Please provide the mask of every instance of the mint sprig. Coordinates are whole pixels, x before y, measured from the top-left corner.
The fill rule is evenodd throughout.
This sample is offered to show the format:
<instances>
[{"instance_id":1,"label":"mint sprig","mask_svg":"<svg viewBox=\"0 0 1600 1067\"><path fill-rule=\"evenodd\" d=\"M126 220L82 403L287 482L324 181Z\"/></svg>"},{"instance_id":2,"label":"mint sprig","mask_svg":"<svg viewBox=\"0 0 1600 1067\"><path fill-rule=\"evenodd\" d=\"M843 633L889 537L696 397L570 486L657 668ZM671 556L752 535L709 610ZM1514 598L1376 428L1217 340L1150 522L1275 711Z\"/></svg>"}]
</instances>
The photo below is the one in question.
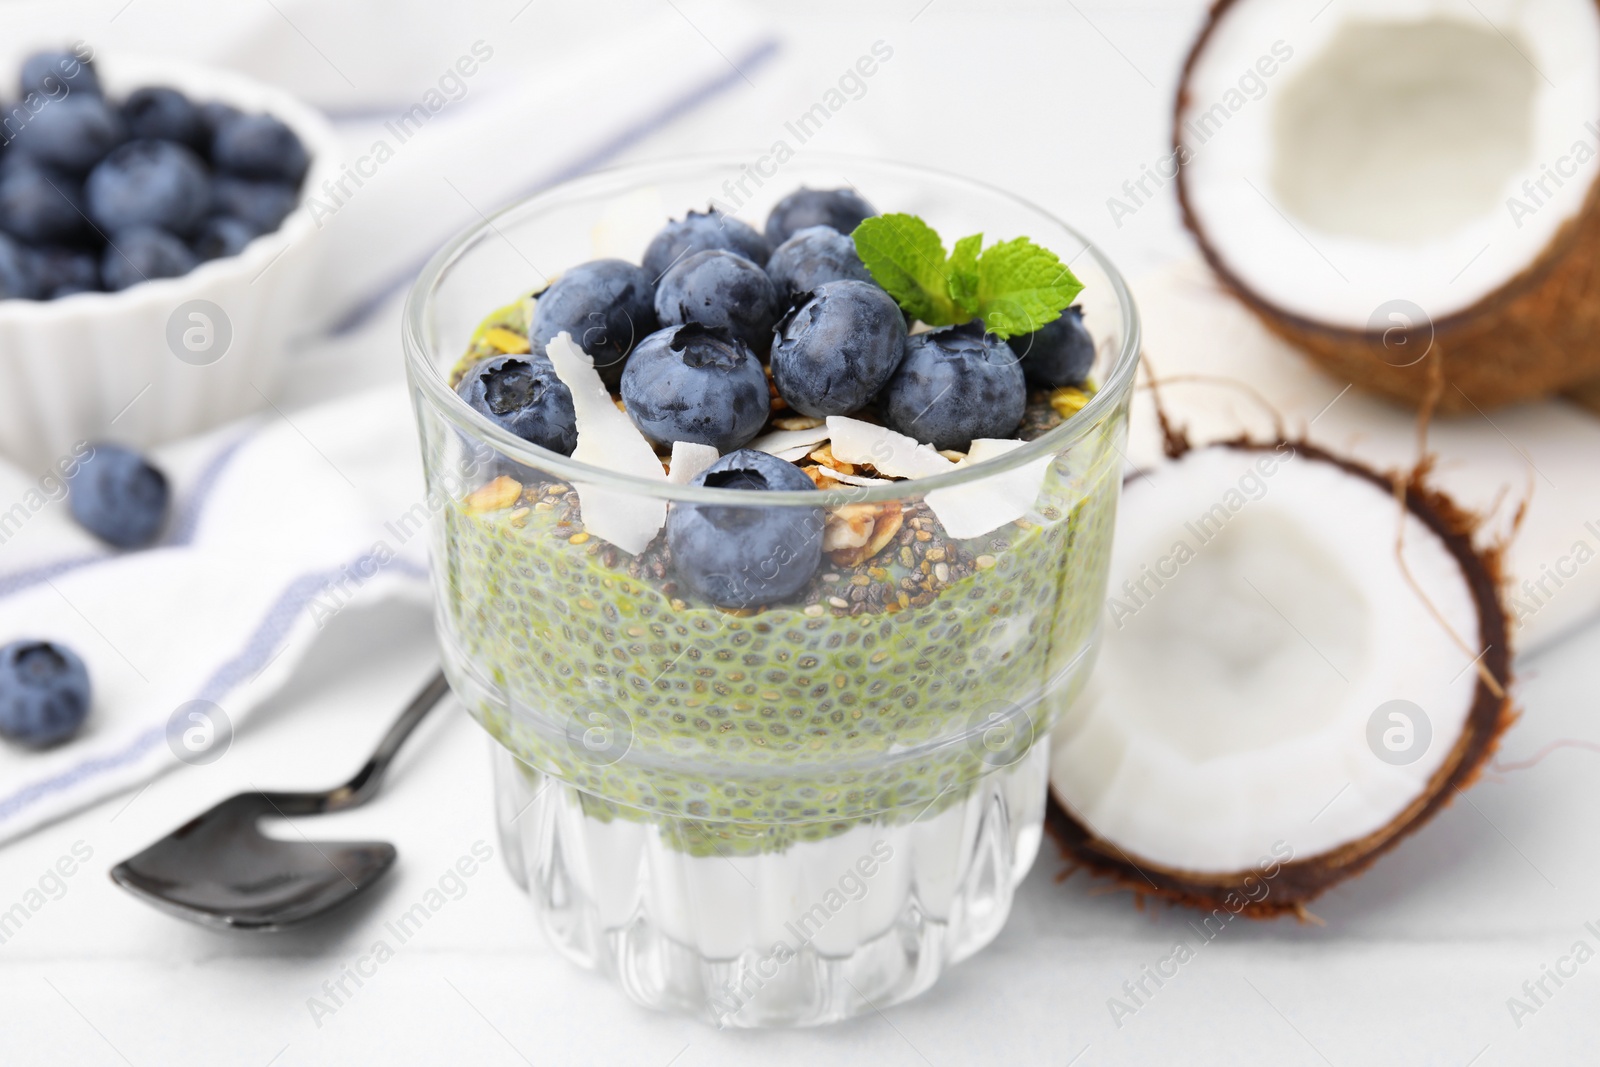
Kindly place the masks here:
<instances>
[{"instance_id":1,"label":"mint sprig","mask_svg":"<svg viewBox=\"0 0 1600 1067\"><path fill-rule=\"evenodd\" d=\"M857 253L872 275L907 314L932 326L956 325L981 317L986 330L1003 338L1032 332L1057 318L1071 304L1084 286L1055 254L1023 237L982 248L982 233L960 238L949 254L935 230L914 214L892 214L865 219L852 234Z\"/></svg>"}]
</instances>

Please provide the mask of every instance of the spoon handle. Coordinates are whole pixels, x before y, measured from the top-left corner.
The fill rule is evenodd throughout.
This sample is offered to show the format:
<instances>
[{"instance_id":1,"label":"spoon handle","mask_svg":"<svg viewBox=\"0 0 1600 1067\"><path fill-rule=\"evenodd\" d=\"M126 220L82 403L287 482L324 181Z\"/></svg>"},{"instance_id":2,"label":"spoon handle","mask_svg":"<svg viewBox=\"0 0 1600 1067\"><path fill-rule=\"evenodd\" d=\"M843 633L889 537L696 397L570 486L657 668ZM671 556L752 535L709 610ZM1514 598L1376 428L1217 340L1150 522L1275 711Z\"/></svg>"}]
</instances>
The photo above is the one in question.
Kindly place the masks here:
<instances>
[{"instance_id":1,"label":"spoon handle","mask_svg":"<svg viewBox=\"0 0 1600 1067\"><path fill-rule=\"evenodd\" d=\"M348 782L326 793L265 793L283 815L314 814L343 810L357 806L368 800L376 793L385 773L405 741L425 717L450 689L444 673L441 669L434 674L392 724L367 762Z\"/></svg>"}]
</instances>

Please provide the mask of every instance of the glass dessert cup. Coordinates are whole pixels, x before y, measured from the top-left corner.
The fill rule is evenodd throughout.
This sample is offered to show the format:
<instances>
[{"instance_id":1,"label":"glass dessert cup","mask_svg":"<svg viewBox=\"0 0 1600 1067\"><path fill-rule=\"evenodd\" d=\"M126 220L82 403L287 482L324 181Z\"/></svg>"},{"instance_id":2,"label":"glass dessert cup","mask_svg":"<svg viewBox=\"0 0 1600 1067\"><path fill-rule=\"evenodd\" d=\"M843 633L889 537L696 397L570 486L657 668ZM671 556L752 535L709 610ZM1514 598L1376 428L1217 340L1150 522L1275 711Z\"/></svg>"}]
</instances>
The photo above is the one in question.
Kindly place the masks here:
<instances>
[{"instance_id":1,"label":"glass dessert cup","mask_svg":"<svg viewBox=\"0 0 1600 1067\"><path fill-rule=\"evenodd\" d=\"M1087 680L1097 643L1139 339L1134 303L1116 270L1076 232L1037 208L988 186L939 173L864 159L810 156L761 181L740 160L695 160L622 168L561 185L506 209L454 240L425 268L408 301L403 334L426 471L437 624L451 686L494 740L498 831L506 857L551 942L573 961L611 976L637 1002L731 1026L808 1025L840 1020L910 998L996 936L1041 842L1049 727ZM636 259L655 228L710 200L758 226L774 200L797 186L855 187L882 210L915 212L945 234L1025 235L1056 252L1086 284L1080 301L1097 350L1092 393L1071 418L996 459L910 482L762 494L657 481L594 467L530 444L484 421L451 390L449 376L492 309L596 255ZM870 553L827 554L806 587L788 599L735 612L707 603L677 581L659 536L635 556L584 527L583 508L659 518L678 508L732 509L801 527L866 517ZM949 537L937 514L1016 508L1021 517L970 539Z\"/></svg>"}]
</instances>

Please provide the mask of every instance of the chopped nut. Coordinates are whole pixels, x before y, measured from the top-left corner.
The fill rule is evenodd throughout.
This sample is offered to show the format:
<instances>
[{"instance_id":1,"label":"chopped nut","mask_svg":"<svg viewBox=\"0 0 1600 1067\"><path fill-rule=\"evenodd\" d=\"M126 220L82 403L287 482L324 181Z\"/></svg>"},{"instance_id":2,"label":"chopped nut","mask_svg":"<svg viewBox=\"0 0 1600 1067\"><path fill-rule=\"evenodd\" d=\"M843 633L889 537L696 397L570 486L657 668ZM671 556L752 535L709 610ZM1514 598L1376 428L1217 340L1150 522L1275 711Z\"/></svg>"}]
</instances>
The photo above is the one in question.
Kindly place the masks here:
<instances>
[{"instance_id":1,"label":"chopped nut","mask_svg":"<svg viewBox=\"0 0 1600 1067\"><path fill-rule=\"evenodd\" d=\"M528 338L504 327L494 327L485 331L483 339L502 353L513 354L526 353L530 351L530 344Z\"/></svg>"},{"instance_id":2,"label":"chopped nut","mask_svg":"<svg viewBox=\"0 0 1600 1067\"><path fill-rule=\"evenodd\" d=\"M813 604L803 608L803 614L808 616L815 617L823 615L825 610L821 604Z\"/></svg>"},{"instance_id":3,"label":"chopped nut","mask_svg":"<svg viewBox=\"0 0 1600 1067\"><path fill-rule=\"evenodd\" d=\"M512 505L521 497L522 485L510 476L502 475L466 496L464 503L466 512L473 514L500 510Z\"/></svg>"},{"instance_id":4,"label":"chopped nut","mask_svg":"<svg viewBox=\"0 0 1600 1067\"><path fill-rule=\"evenodd\" d=\"M891 502L885 505L847 505L835 514L852 510L853 523L850 528L852 539L865 529L863 539L854 544L844 544L835 549L829 549L826 528L824 536L824 549L830 551L830 559L839 566L855 567L874 556L891 542L905 521L899 504ZM870 526L863 522L870 515Z\"/></svg>"},{"instance_id":5,"label":"chopped nut","mask_svg":"<svg viewBox=\"0 0 1600 1067\"><path fill-rule=\"evenodd\" d=\"M807 457L814 460L822 465L844 474L854 474L858 471L855 465L838 460L832 453L830 443L824 443Z\"/></svg>"},{"instance_id":6,"label":"chopped nut","mask_svg":"<svg viewBox=\"0 0 1600 1067\"><path fill-rule=\"evenodd\" d=\"M818 489L826 489L835 488L843 484L828 476L820 467L808 465L800 469L811 479Z\"/></svg>"},{"instance_id":7,"label":"chopped nut","mask_svg":"<svg viewBox=\"0 0 1600 1067\"><path fill-rule=\"evenodd\" d=\"M940 449L938 453L945 458L958 463L966 458L966 453L951 449Z\"/></svg>"},{"instance_id":8,"label":"chopped nut","mask_svg":"<svg viewBox=\"0 0 1600 1067\"><path fill-rule=\"evenodd\" d=\"M586 532L580 532L572 535L568 539L569 543L575 545L580 545L586 543L590 538L590 534Z\"/></svg>"},{"instance_id":9,"label":"chopped nut","mask_svg":"<svg viewBox=\"0 0 1600 1067\"><path fill-rule=\"evenodd\" d=\"M851 549L866 545L873 535L877 510L874 504L849 504L831 511L827 517L824 532L823 549L830 552L843 549ZM840 560L834 560L844 566L855 566Z\"/></svg>"},{"instance_id":10,"label":"chopped nut","mask_svg":"<svg viewBox=\"0 0 1600 1067\"><path fill-rule=\"evenodd\" d=\"M925 558L931 562L938 563L946 558L945 548L938 546L928 548L925 554Z\"/></svg>"},{"instance_id":11,"label":"chopped nut","mask_svg":"<svg viewBox=\"0 0 1600 1067\"><path fill-rule=\"evenodd\" d=\"M974 562L976 566L979 570L987 570L993 568L996 563L995 557L985 554L977 557Z\"/></svg>"},{"instance_id":12,"label":"chopped nut","mask_svg":"<svg viewBox=\"0 0 1600 1067\"><path fill-rule=\"evenodd\" d=\"M1063 418L1068 418L1084 407L1090 399L1089 395L1082 390L1071 386L1064 386L1051 391L1049 398L1049 403L1052 409Z\"/></svg>"},{"instance_id":13,"label":"chopped nut","mask_svg":"<svg viewBox=\"0 0 1600 1067\"><path fill-rule=\"evenodd\" d=\"M835 608L846 609L850 606L846 600L836 596L828 597L828 603Z\"/></svg>"},{"instance_id":14,"label":"chopped nut","mask_svg":"<svg viewBox=\"0 0 1600 1067\"><path fill-rule=\"evenodd\" d=\"M927 542L931 540L933 536L931 532L924 530L917 530L915 534L916 540L923 542Z\"/></svg>"},{"instance_id":15,"label":"chopped nut","mask_svg":"<svg viewBox=\"0 0 1600 1067\"><path fill-rule=\"evenodd\" d=\"M947 564L941 562L934 565L934 577L941 583L948 583L949 579L949 568Z\"/></svg>"},{"instance_id":16,"label":"chopped nut","mask_svg":"<svg viewBox=\"0 0 1600 1067\"><path fill-rule=\"evenodd\" d=\"M793 415L772 419L773 426L779 430L790 431L808 430L823 426L825 419L801 415Z\"/></svg>"}]
</instances>

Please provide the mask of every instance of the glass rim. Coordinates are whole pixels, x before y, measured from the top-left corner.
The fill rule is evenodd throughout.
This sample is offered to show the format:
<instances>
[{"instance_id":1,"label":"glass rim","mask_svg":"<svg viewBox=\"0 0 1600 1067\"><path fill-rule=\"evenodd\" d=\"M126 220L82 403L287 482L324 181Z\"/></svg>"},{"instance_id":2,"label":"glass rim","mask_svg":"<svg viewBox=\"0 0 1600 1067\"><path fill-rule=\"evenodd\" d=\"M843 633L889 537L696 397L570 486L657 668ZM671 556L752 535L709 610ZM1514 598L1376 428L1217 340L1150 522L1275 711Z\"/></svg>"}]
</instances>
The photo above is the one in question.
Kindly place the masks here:
<instances>
[{"instance_id":1,"label":"glass rim","mask_svg":"<svg viewBox=\"0 0 1600 1067\"><path fill-rule=\"evenodd\" d=\"M434 364L427 340L435 290L446 272L486 234L499 232L502 221L567 196L601 188L632 177L635 187L668 174L716 167L737 169L745 160L730 154L703 154L624 164L600 169L554 185L502 207L457 234L430 259L408 291L401 321L408 378L434 409L468 437L484 441L504 455L528 467L559 476L564 481L652 498L710 504L750 504L749 493L742 490L671 483L590 465L536 445L484 420L448 385L445 374ZM1134 297L1118 269L1086 235L1036 204L995 185L955 173L868 156L838 153L808 154L806 163L894 171L911 180L927 178L1001 197L1050 221L1071 235L1105 275L1116 298L1123 327L1120 348L1106 376L1084 407L1053 429L1001 455L958 470L874 486L847 486L817 491L770 491L762 494L762 506L837 507L854 503L882 503L936 490L976 484L1069 449L1115 413L1131 390L1141 351L1141 325Z\"/></svg>"}]
</instances>

